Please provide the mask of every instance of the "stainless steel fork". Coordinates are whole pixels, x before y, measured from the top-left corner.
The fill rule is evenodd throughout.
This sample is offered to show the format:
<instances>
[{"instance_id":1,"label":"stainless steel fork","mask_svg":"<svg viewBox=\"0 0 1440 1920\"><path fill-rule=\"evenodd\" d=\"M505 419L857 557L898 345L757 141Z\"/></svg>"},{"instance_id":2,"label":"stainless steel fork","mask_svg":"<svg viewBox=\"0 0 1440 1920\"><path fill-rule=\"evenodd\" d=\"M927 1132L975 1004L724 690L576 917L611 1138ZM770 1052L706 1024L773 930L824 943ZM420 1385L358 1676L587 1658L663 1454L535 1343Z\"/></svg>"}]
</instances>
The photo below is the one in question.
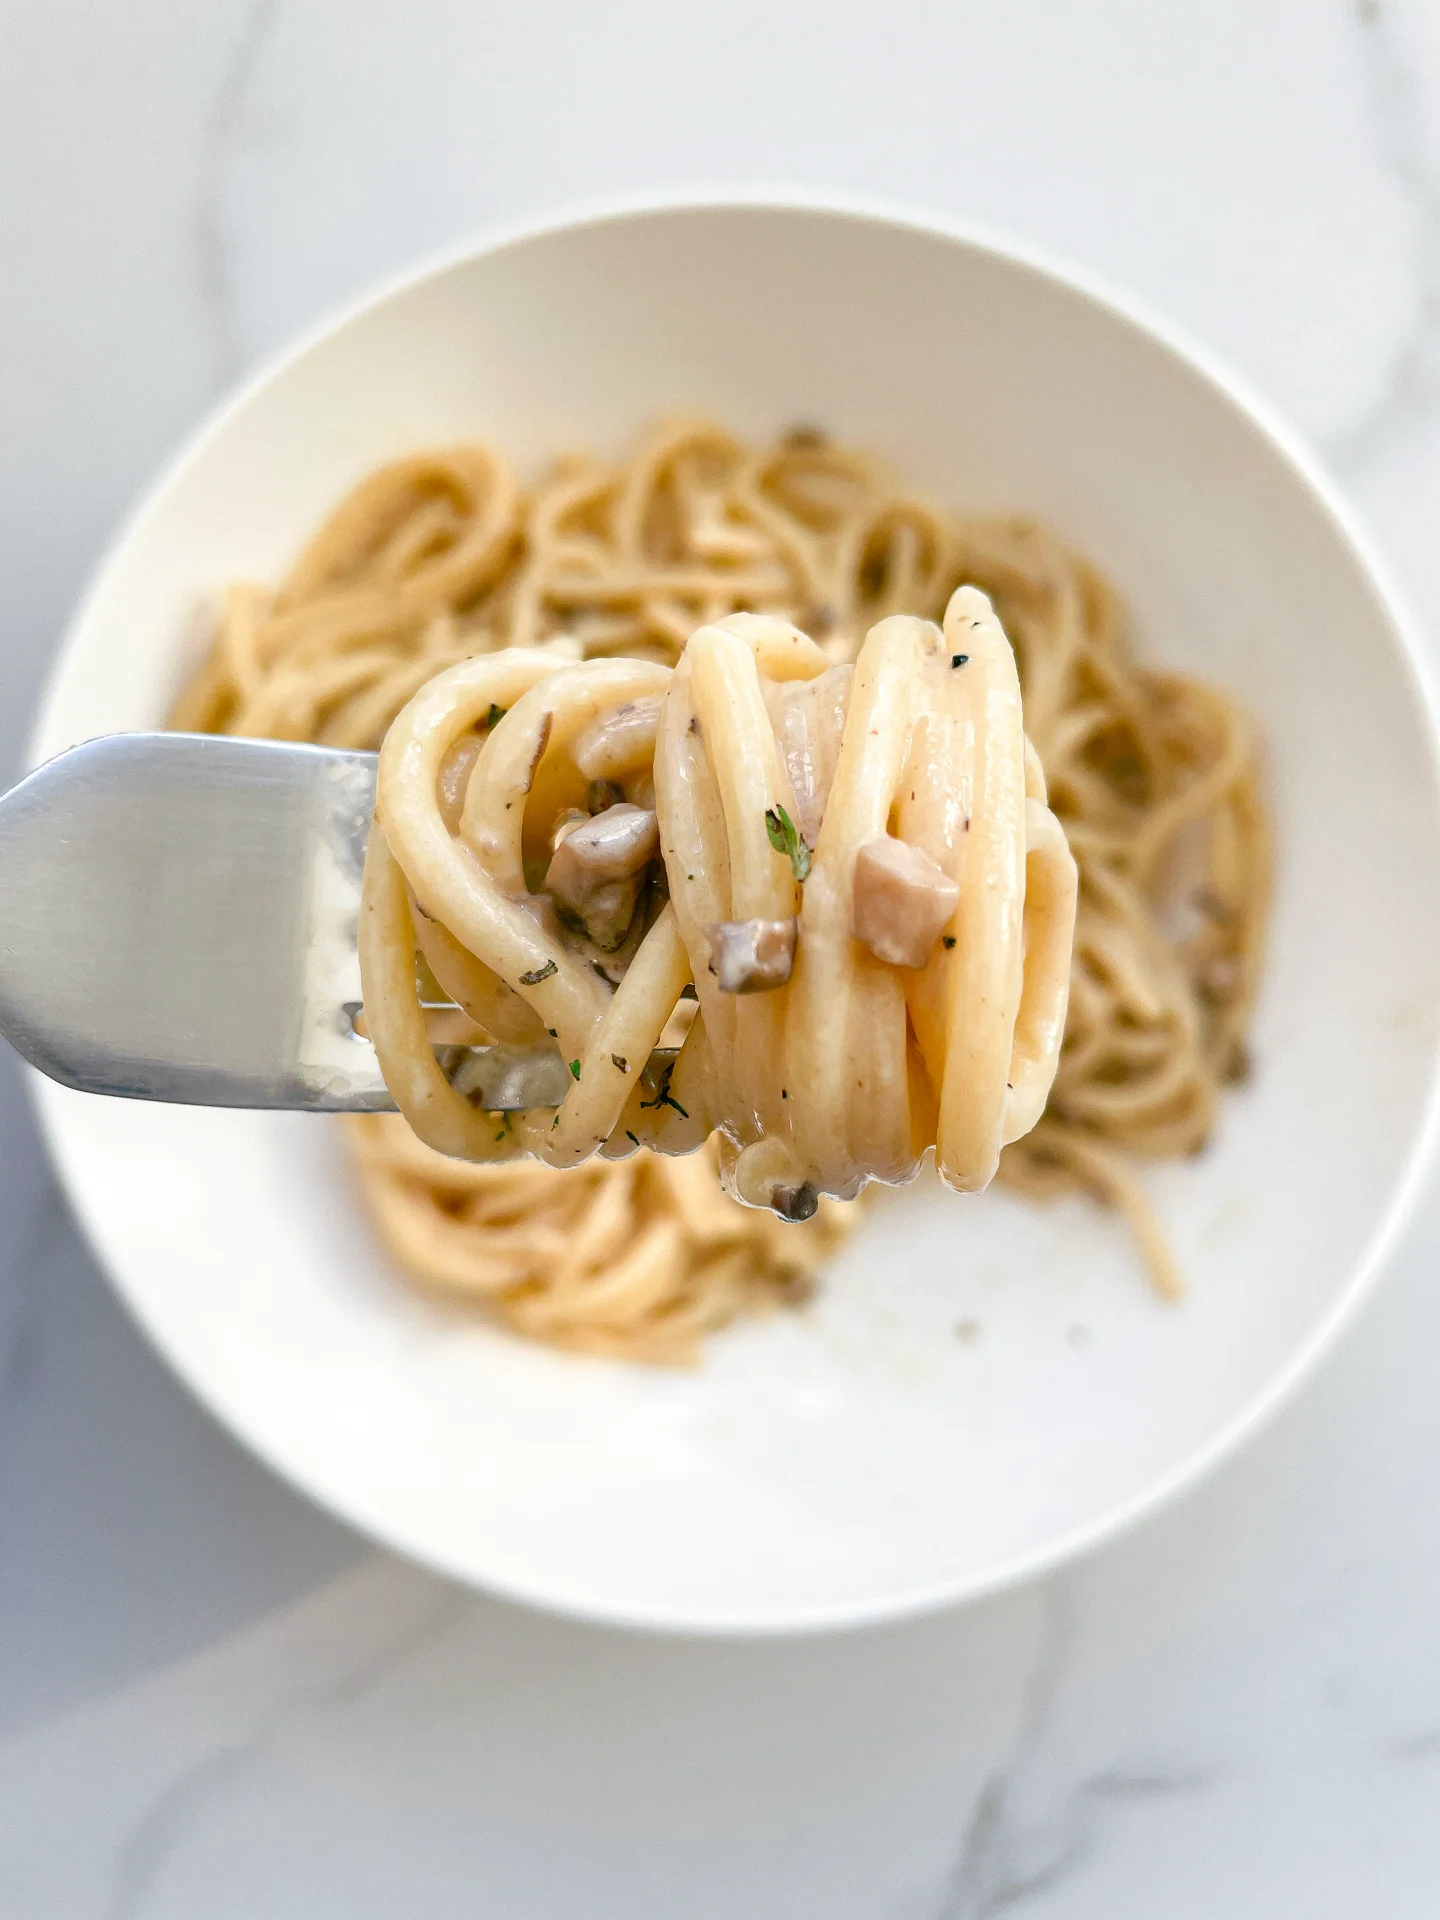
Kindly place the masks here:
<instances>
[{"instance_id":1,"label":"stainless steel fork","mask_svg":"<svg viewBox=\"0 0 1440 1920\"><path fill-rule=\"evenodd\" d=\"M304 745L155 732L107 736L73 748L42 766L0 798L0 1031L31 1064L55 1080L93 1093L206 1106L369 1112L392 1109L372 1046L354 1027L362 996L356 947L361 871L374 800L376 755ZM571 1081L560 1053L498 1047L436 1048L447 1075L478 1107L494 1110L557 1107ZM661 1049L646 1071L659 1074L673 1054Z\"/></svg>"}]
</instances>

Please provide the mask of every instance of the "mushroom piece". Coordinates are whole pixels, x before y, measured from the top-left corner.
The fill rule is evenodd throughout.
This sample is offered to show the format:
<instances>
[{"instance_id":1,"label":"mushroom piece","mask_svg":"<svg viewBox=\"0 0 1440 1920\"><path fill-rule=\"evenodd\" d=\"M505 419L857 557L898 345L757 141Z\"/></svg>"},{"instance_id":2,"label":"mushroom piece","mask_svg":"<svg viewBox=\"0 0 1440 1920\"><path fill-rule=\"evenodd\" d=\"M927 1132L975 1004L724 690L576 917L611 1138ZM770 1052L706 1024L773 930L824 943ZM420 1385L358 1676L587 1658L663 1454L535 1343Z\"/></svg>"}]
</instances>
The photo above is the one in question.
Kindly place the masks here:
<instances>
[{"instance_id":1,"label":"mushroom piece","mask_svg":"<svg viewBox=\"0 0 1440 1920\"><path fill-rule=\"evenodd\" d=\"M924 967L958 903L959 887L925 851L885 834L862 844L855 859L851 920L851 933L884 963L915 969Z\"/></svg>"},{"instance_id":2,"label":"mushroom piece","mask_svg":"<svg viewBox=\"0 0 1440 1920\"><path fill-rule=\"evenodd\" d=\"M655 811L620 803L572 826L557 843L545 877L545 888L560 908L583 926L586 933L602 951L612 952L622 945L632 921L647 867L660 848Z\"/></svg>"},{"instance_id":3,"label":"mushroom piece","mask_svg":"<svg viewBox=\"0 0 1440 1920\"><path fill-rule=\"evenodd\" d=\"M573 807L566 809L558 816L550 835L550 847L552 855L564 840L580 826L586 823L592 816L589 811Z\"/></svg>"},{"instance_id":4,"label":"mushroom piece","mask_svg":"<svg viewBox=\"0 0 1440 1920\"><path fill-rule=\"evenodd\" d=\"M773 990L787 983L792 972L798 924L794 917L783 919L753 919L710 924L704 929L711 948L710 968L722 993L741 994Z\"/></svg>"},{"instance_id":5,"label":"mushroom piece","mask_svg":"<svg viewBox=\"0 0 1440 1920\"><path fill-rule=\"evenodd\" d=\"M794 1186L776 1186L772 1193L772 1209L781 1219L793 1223L803 1223L813 1218L818 1210L819 1201L818 1190L814 1182L808 1180Z\"/></svg>"}]
</instances>

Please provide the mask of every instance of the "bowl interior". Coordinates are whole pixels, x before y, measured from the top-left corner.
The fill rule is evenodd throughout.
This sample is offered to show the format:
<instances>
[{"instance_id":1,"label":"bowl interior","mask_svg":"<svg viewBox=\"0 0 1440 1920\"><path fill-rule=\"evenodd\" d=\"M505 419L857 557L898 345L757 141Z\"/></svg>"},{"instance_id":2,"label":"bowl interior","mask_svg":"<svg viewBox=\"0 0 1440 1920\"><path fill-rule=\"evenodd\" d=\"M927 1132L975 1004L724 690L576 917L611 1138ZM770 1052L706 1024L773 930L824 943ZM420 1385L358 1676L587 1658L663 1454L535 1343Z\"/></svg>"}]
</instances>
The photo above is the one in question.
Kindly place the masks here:
<instances>
[{"instance_id":1,"label":"bowl interior","mask_svg":"<svg viewBox=\"0 0 1440 1920\"><path fill-rule=\"evenodd\" d=\"M1316 1350L1376 1260L1429 1117L1439 1013L1440 822L1431 721L1392 611L1331 509L1273 438L1205 372L1116 310L1037 268L981 245L893 223L785 208L688 208L571 226L467 258L369 305L253 386L184 456L120 540L66 646L42 721L39 750L159 720L228 578L273 575L342 490L371 465L417 444L486 435L527 466L574 442L617 452L656 413L700 410L757 435L803 418L880 452L909 483L957 509L1022 509L1051 521L1111 574L1129 601L1146 653L1233 689L1264 729L1279 853L1273 940L1253 1046L1258 1069L1200 1160L1156 1169L1150 1181L1191 1286L1179 1308L1152 1299L1121 1227L1080 1200L1038 1209L999 1194L963 1201L928 1187L882 1197L812 1308L717 1339L697 1373L677 1376L555 1356L415 1297L396 1280L356 1209L339 1145L323 1121L123 1106L42 1086L41 1104L61 1169L96 1246L143 1325L219 1417L294 1482L384 1540L478 1583L594 1616L674 1626L773 1628L876 1617L990 1587L1101 1534L1217 1455Z\"/></svg>"}]
</instances>

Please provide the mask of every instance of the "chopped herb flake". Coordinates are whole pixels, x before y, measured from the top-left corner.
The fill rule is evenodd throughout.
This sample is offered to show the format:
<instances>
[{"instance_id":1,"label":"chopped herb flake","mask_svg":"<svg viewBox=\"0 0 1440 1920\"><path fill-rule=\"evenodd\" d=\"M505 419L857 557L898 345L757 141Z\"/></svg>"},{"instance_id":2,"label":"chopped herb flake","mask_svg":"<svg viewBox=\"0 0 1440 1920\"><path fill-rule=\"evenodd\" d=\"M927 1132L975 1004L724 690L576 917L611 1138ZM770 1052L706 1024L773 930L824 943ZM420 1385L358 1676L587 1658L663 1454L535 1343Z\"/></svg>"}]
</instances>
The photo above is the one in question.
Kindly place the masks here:
<instances>
[{"instance_id":1,"label":"chopped herb flake","mask_svg":"<svg viewBox=\"0 0 1440 1920\"><path fill-rule=\"evenodd\" d=\"M611 1057L612 1063L622 1074L626 1074L629 1070L627 1058L616 1053L612 1053Z\"/></svg>"},{"instance_id":2,"label":"chopped herb flake","mask_svg":"<svg viewBox=\"0 0 1440 1920\"><path fill-rule=\"evenodd\" d=\"M769 841L776 852L789 858L795 879L803 883L809 874L811 866L811 850L799 833L785 808L779 804L766 811L765 820Z\"/></svg>"},{"instance_id":3,"label":"chopped herb flake","mask_svg":"<svg viewBox=\"0 0 1440 1920\"><path fill-rule=\"evenodd\" d=\"M487 730L496 726L508 710L492 703L485 718L484 725Z\"/></svg>"},{"instance_id":4,"label":"chopped herb flake","mask_svg":"<svg viewBox=\"0 0 1440 1920\"><path fill-rule=\"evenodd\" d=\"M637 1136L631 1131L626 1129L626 1137L638 1148L641 1144Z\"/></svg>"},{"instance_id":5,"label":"chopped herb flake","mask_svg":"<svg viewBox=\"0 0 1440 1920\"><path fill-rule=\"evenodd\" d=\"M574 1079L578 1081L581 1076L581 1063L578 1058L569 1062L569 1070Z\"/></svg>"},{"instance_id":6,"label":"chopped herb flake","mask_svg":"<svg viewBox=\"0 0 1440 1920\"><path fill-rule=\"evenodd\" d=\"M520 985L525 986L535 986L558 972L557 962L552 959L546 961L544 965L520 976Z\"/></svg>"},{"instance_id":7,"label":"chopped herb flake","mask_svg":"<svg viewBox=\"0 0 1440 1920\"><path fill-rule=\"evenodd\" d=\"M688 1111L673 1098L670 1089L674 1068L673 1060L666 1067L659 1083L655 1100L640 1102L642 1109L656 1109L667 1106L671 1107L683 1117L689 1119Z\"/></svg>"}]
</instances>

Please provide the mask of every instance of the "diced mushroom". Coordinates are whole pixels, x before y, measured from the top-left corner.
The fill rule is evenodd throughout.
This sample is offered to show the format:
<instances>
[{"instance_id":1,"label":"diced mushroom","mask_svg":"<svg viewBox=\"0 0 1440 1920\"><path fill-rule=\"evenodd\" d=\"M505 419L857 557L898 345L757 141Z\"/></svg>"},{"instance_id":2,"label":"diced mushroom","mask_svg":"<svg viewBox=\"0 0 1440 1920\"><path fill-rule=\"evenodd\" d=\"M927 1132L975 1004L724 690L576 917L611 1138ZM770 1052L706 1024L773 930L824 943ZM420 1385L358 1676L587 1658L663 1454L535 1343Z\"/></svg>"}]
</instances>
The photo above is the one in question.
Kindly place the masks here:
<instances>
[{"instance_id":1,"label":"diced mushroom","mask_svg":"<svg viewBox=\"0 0 1440 1920\"><path fill-rule=\"evenodd\" d=\"M601 717L578 737L571 751L575 764L586 780L614 779L629 770L648 764L652 759L662 697L654 696L628 703Z\"/></svg>"},{"instance_id":2,"label":"diced mushroom","mask_svg":"<svg viewBox=\"0 0 1440 1920\"><path fill-rule=\"evenodd\" d=\"M772 1209L781 1219L793 1223L803 1223L813 1218L818 1211L819 1199L817 1186L809 1180L794 1186L777 1186L773 1189L771 1203Z\"/></svg>"},{"instance_id":3,"label":"diced mushroom","mask_svg":"<svg viewBox=\"0 0 1440 1920\"><path fill-rule=\"evenodd\" d=\"M958 903L959 887L927 853L886 834L864 843L856 854L852 903L851 932L879 959L891 965L917 968L924 967Z\"/></svg>"},{"instance_id":4,"label":"diced mushroom","mask_svg":"<svg viewBox=\"0 0 1440 1920\"><path fill-rule=\"evenodd\" d=\"M660 848L655 812L623 804L571 826L556 847L545 878L545 888L561 908L582 924L587 934L603 951L612 952L623 944L632 920L646 868Z\"/></svg>"},{"instance_id":5,"label":"diced mushroom","mask_svg":"<svg viewBox=\"0 0 1440 1920\"><path fill-rule=\"evenodd\" d=\"M580 826L587 823L592 816L588 811L575 808L568 808L559 815L550 835L550 845L552 854L560 845L567 838Z\"/></svg>"},{"instance_id":6,"label":"diced mushroom","mask_svg":"<svg viewBox=\"0 0 1440 1920\"><path fill-rule=\"evenodd\" d=\"M785 984L791 976L796 942L797 922L794 917L774 920L754 919L710 924L704 929L711 948L711 969L721 993L736 994L770 991Z\"/></svg>"}]
</instances>

